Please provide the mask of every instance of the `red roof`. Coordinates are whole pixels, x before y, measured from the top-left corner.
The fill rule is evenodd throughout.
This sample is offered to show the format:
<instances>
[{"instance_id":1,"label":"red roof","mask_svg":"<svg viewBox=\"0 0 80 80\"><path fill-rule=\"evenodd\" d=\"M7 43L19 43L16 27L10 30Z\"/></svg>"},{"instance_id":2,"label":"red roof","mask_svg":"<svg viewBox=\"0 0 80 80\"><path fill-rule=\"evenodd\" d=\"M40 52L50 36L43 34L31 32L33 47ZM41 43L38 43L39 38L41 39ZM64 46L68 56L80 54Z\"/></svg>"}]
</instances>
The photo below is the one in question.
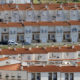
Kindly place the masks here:
<instances>
[{"instance_id":1,"label":"red roof","mask_svg":"<svg viewBox=\"0 0 80 80\"><path fill-rule=\"evenodd\" d=\"M80 72L80 66L64 66L60 67L58 66L51 65L47 66L35 66L23 67L23 70L30 72Z\"/></svg>"},{"instance_id":2,"label":"red roof","mask_svg":"<svg viewBox=\"0 0 80 80\"><path fill-rule=\"evenodd\" d=\"M21 64L12 64L12 65L0 66L0 70L7 70L16 71L21 69Z\"/></svg>"},{"instance_id":3,"label":"red roof","mask_svg":"<svg viewBox=\"0 0 80 80\"><path fill-rule=\"evenodd\" d=\"M0 54L1 55L5 55L3 54L8 55L6 54L10 55L23 54L47 54L49 52L55 52L53 53L58 52L58 53L61 52L73 52L80 51L80 46L79 45L72 47L71 45L70 47L66 46L56 47L57 46L51 47L43 47L39 48L41 47L35 48L37 47L33 48L29 47L31 48L23 48L9 49L1 49Z\"/></svg>"},{"instance_id":4,"label":"red roof","mask_svg":"<svg viewBox=\"0 0 80 80\"><path fill-rule=\"evenodd\" d=\"M61 4L58 3L55 3L55 4L33 4L32 6L31 4L4 4L4 5L0 5L0 11L4 11L4 10L11 11L11 10L47 10L48 9L48 10L62 10L62 7L64 8L64 10L76 10L76 8L75 8L75 3L66 3L66 4L64 3L64 4L62 4L62 7L60 6ZM76 3L77 7L80 7L80 3ZM46 7L46 6L48 6ZM47 8L47 7L49 7Z\"/></svg>"},{"instance_id":5,"label":"red roof","mask_svg":"<svg viewBox=\"0 0 80 80\"><path fill-rule=\"evenodd\" d=\"M0 61L8 60L10 58L6 57L2 57L4 58L0 58Z\"/></svg>"}]
</instances>

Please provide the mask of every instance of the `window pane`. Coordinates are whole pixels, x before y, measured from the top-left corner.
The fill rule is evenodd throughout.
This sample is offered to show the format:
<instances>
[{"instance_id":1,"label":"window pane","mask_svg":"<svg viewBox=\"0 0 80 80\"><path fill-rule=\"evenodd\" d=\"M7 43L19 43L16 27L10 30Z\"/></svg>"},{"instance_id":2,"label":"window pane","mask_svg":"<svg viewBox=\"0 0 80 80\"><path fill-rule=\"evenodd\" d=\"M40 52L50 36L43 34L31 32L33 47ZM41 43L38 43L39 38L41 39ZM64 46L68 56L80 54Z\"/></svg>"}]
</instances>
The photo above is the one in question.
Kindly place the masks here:
<instances>
[{"instance_id":1,"label":"window pane","mask_svg":"<svg viewBox=\"0 0 80 80\"><path fill-rule=\"evenodd\" d=\"M47 74L49 75L48 78L48 80L52 80L52 73Z\"/></svg>"},{"instance_id":2,"label":"window pane","mask_svg":"<svg viewBox=\"0 0 80 80\"><path fill-rule=\"evenodd\" d=\"M37 73L37 80L42 80L40 79L41 77L40 73Z\"/></svg>"},{"instance_id":3,"label":"window pane","mask_svg":"<svg viewBox=\"0 0 80 80\"><path fill-rule=\"evenodd\" d=\"M57 80L57 73L53 73L53 80Z\"/></svg>"},{"instance_id":4,"label":"window pane","mask_svg":"<svg viewBox=\"0 0 80 80\"><path fill-rule=\"evenodd\" d=\"M68 73L65 73L65 80L69 80L69 76Z\"/></svg>"},{"instance_id":5,"label":"window pane","mask_svg":"<svg viewBox=\"0 0 80 80\"><path fill-rule=\"evenodd\" d=\"M35 73L32 73L31 80L35 80Z\"/></svg>"},{"instance_id":6,"label":"window pane","mask_svg":"<svg viewBox=\"0 0 80 80\"><path fill-rule=\"evenodd\" d=\"M74 74L72 73L70 73L70 80L74 80Z\"/></svg>"}]
</instances>

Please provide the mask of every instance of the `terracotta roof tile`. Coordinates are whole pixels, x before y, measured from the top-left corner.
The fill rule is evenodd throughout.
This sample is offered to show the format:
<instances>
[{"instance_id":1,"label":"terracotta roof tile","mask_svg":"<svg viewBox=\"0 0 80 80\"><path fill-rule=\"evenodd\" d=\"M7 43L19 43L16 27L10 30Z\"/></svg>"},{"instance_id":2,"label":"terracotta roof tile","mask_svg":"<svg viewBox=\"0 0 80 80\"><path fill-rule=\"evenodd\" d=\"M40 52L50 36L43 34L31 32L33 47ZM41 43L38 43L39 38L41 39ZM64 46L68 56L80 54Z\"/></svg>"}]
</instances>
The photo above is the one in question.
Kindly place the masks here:
<instances>
[{"instance_id":1,"label":"terracotta roof tile","mask_svg":"<svg viewBox=\"0 0 80 80\"><path fill-rule=\"evenodd\" d=\"M30 72L80 72L80 66L63 66L59 67L59 66L50 65L48 66L35 66L23 67L23 70Z\"/></svg>"},{"instance_id":2,"label":"terracotta roof tile","mask_svg":"<svg viewBox=\"0 0 80 80\"><path fill-rule=\"evenodd\" d=\"M72 20L68 22L72 25L80 25L80 21L79 21Z\"/></svg>"},{"instance_id":3,"label":"terracotta roof tile","mask_svg":"<svg viewBox=\"0 0 80 80\"><path fill-rule=\"evenodd\" d=\"M58 67L56 66L52 66L54 65L50 66L52 65L48 66L43 66L45 67L41 66L35 66L23 67L23 70L30 72L54 72L52 71L57 72L58 72Z\"/></svg>"},{"instance_id":4,"label":"terracotta roof tile","mask_svg":"<svg viewBox=\"0 0 80 80\"><path fill-rule=\"evenodd\" d=\"M7 57L2 57L4 58L0 58L0 61L4 61L10 59Z\"/></svg>"},{"instance_id":5,"label":"terracotta roof tile","mask_svg":"<svg viewBox=\"0 0 80 80\"><path fill-rule=\"evenodd\" d=\"M80 46L74 46L74 49L71 45L71 47L57 47L53 46L55 47L50 47L36 48L23 48L9 49L3 49L0 51L0 55L4 55L5 53L5 55L10 54L10 55L17 54L47 54L49 52L55 52L53 53L58 52L58 53L61 52L73 52L80 51Z\"/></svg>"},{"instance_id":6,"label":"terracotta roof tile","mask_svg":"<svg viewBox=\"0 0 80 80\"><path fill-rule=\"evenodd\" d=\"M22 24L17 22L13 22L3 23L1 21L0 26L1 27L22 27Z\"/></svg>"},{"instance_id":7,"label":"terracotta roof tile","mask_svg":"<svg viewBox=\"0 0 80 80\"><path fill-rule=\"evenodd\" d=\"M14 71L21 70L21 64L12 64L12 65L0 66L0 70L5 70Z\"/></svg>"}]
</instances>

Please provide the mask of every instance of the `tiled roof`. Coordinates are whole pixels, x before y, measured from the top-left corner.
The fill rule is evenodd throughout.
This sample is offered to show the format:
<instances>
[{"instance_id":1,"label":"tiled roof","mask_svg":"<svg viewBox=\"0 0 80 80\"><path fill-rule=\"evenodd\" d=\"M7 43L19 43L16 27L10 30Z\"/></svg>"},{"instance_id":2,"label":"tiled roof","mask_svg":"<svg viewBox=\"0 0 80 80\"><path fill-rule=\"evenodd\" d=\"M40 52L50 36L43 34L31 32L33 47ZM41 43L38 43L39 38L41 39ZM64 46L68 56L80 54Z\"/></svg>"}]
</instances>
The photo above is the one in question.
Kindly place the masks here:
<instances>
[{"instance_id":1,"label":"tiled roof","mask_svg":"<svg viewBox=\"0 0 80 80\"><path fill-rule=\"evenodd\" d=\"M80 72L80 66L63 66L59 67L59 66L50 65L48 66L33 66L23 67L23 70L30 72Z\"/></svg>"},{"instance_id":2,"label":"tiled roof","mask_svg":"<svg viewBox=\"0 0 80 80\"><path fill-rule=\"evenodd\" d=\"M21 64L12 64L12 65L0 66L0 70L5 70L14 71L21 70Z\"/></svg>"},{"instance_id":3,"label":"tiled roof","mask_svg":"<svg viewBox=\"0 0 80 80\"><path fill-rule=\"evenodd\" d=\"M18 22L12 22L4 23L0 22L0 27L19 27L30 26L34 27L35 26L39 27L42 26L51 26L49 27L53 26L51 27L61 26L65 26L63 27L67 26L68 27L72 25L80 25L80 21L72 20L68 21L61 21L47 22L40 22L42 21L36 22L22 22L24 23Z\"/></svg>"},{"instance_id":4,"label":"tiled roof","mask_svg":"<svg viewBox=\"0 0 80 80\"><path fill-rule=\"evenodd\" d=\"M47 10L47 8L50 10L62 10L62 8L63 6L64 10L76 10L78 8L75 8L75 3L71 3L61 4L55 3L57 4L32 4L34 5L28 4L8 4L0 5L0 11L9 10L33 10L31 9L38 10ZM76 3L77 7L80 7L80 3ZM62 7L61 6L62 4ZM46 8L46 6L47 6L47 7Z\"/></svg>"},{"instance_id":5,"label":"tiled roof","mask_svg":"<svg viewBox=\"0 0 80 80\"><path fill-rule=\"evenodd\" d=\"M4 58L0 58L0 61L8 60L10 58L6 57L2 57Z\"/></svg>"},{"instance_id":6,"label":"tiled roof","mask_svg":"<svg viewBox=\"0 0 80 80\"><path fill-rule=\"evenodd\" d=\"M54 72L52 71L57 72L58 72L58 67L56 66L51 65L53 66L44 66L46 67L40 66L35 66L23 67L23 70L30 72Z\"/></svg>"},{"instance_id":7,"label":"tiled roof","mask_svg":"<svg viewBox=\"0 0 80 80\"><path fill-rule=\"evenodd\" d=\"M54 26L52 27L59 26L65 26L76 25L80 25L80 21L56 21L52 22L26 22L22 23L25 25L23 26ZM73 24L73 22L74 22L74 23Z\"/></svg>"},{"instance_id":8,"label":"tiled roof","mask_svg":"<svg viewBox=\"0 0 80 80\"><path fill-rule=\"evenodd\" d=\"M22 24L17 22L12 22L4 23L0 22L0 27L22 27Z\"/></svg>"},{"instance_id":9,"label":"tiled roof","mask_svg":"<svg viewBox=\"0 0 80 80\"><path fill-rule=\"evenodd\" d=\"M17 54L47 54L49 52L55 52L53 53L59 52L57 53L62 52L73 52L80 51L80 46L68 47L63 46L65 47L57 47L53 46L55 47L49 47L35 48L23 48L9 49L3 49L0 51L0 55L4 55L5 53L5 55L10 54L10 55Z\"/></svg>"}]
</instances>

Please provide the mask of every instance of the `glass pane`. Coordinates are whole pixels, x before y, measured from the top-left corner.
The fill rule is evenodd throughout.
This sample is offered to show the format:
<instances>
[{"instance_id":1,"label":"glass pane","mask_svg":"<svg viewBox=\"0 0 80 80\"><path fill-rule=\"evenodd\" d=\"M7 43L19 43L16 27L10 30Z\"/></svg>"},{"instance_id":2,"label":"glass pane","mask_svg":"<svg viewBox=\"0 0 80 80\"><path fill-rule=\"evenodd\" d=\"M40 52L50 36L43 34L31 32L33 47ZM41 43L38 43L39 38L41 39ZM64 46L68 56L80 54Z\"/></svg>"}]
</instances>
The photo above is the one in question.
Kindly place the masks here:
<instances>
[{"instance_id":1,"label":"glass pane","mask_svg":"<svg viewBox=\"0 0 80 80\"><path fill-rule=\"evenodd\" d=\"M49 75L48 78L48 80L52 80L52 73L47 74Z\"/></svg>"}]
</instances>

